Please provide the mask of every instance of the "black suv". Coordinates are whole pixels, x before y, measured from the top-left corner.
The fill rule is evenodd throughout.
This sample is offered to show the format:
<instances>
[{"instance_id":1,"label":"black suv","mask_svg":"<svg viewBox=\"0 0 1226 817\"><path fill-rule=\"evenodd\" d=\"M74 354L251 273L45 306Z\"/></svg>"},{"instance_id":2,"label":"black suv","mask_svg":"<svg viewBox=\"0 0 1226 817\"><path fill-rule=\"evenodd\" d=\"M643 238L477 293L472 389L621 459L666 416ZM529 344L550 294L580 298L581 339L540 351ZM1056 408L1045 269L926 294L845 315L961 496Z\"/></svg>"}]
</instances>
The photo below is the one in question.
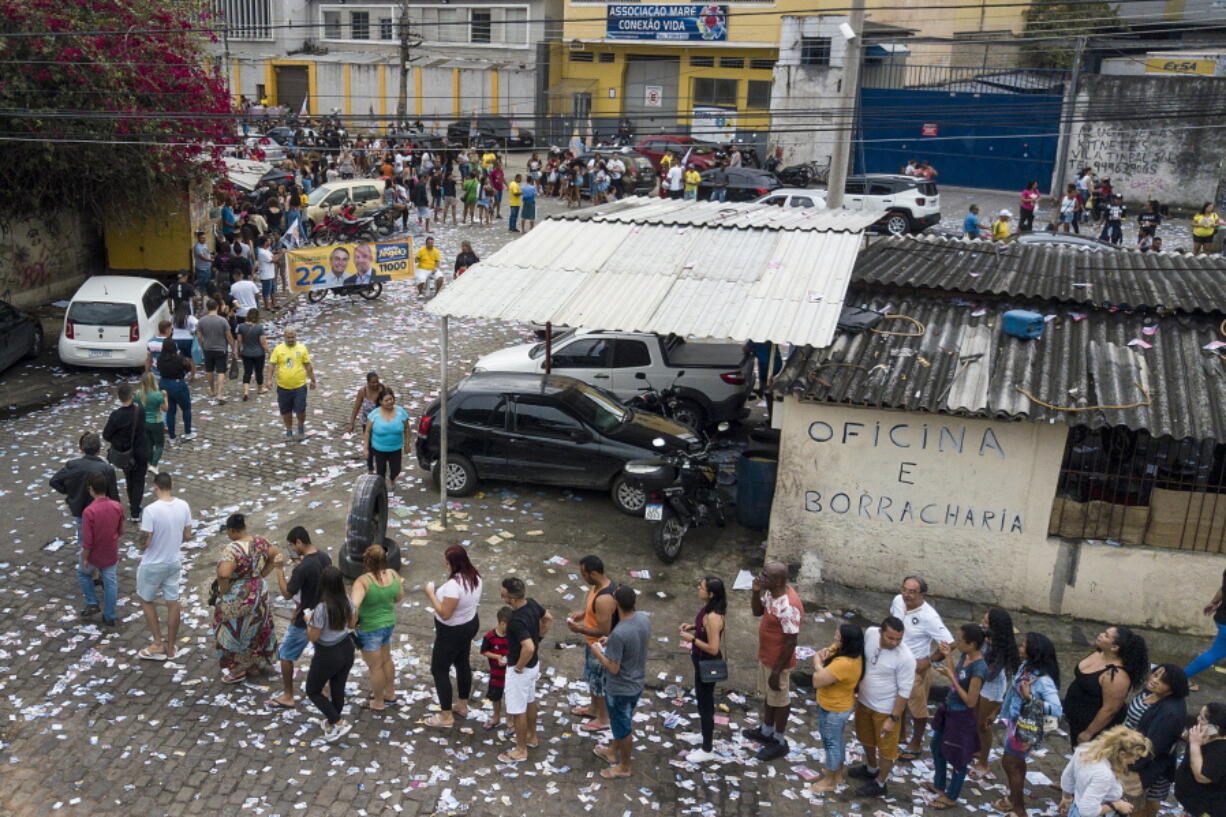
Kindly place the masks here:
<instances>
[{"instance_id":1,"label":"black suv","mask_svg":"<svg viewBox=\"0 0 1226 817\"><path fill-rule=\"evenodd\" d=\"M622 470L627 461L679 450L701 450L702 442L689 428L654 414L637 412L621 404L612 394L570 377L532 373L481 372L466 377L448 395L448 458L446 482L449 495L464 496L474 493L479 479L496 479L610 491L615 505L625 513L641 516L645 502L642 490L627 485ZM414 446L419 465L439 481L439 404L436 400L419 420ZM664 447L652 446L655 438L664 440Z\"/></svg>"},{"instance_id":2,"label":"black suv","mask_svg":"<svg viewBox=\"0 0 1226 817\"><path fill-rule=\"evenodd\" d=\"M447 142L454 146L472 146L484 148L527 149L534 147L534 135L532 131L522 128L513 128L510 120L504 117L491 115L477 117L477 136L472 140L470 132L472 119L464 119L453 122L447 128Z\"/></svg>"}]
</instances>

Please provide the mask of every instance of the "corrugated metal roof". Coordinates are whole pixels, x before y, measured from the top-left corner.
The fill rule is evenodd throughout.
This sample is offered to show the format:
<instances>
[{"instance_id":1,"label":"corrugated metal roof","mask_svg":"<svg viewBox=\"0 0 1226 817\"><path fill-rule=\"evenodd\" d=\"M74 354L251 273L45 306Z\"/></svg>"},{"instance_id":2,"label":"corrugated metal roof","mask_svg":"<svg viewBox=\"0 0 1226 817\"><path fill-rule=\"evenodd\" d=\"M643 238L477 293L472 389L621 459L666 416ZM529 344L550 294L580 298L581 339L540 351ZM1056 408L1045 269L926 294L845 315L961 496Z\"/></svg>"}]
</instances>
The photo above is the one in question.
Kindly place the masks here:
<instances>
[{"instance_id":1,"label":"corrugated metal roof","mask_svg":"<svg viewBox=\"0 0 1226 817\"><path fill-rule=\"evenodd\" d=\"M841 334L829 348L797 350L776 380L776 390L807 400L970 416L1052 422L1099 427L1122 425L1158 436L1226 440L1226 364L1222 355L1202 348L1219 337L1217 320L1199 316L1161 317L1096 310L1080 313L1029 303L977 305L962 299L893 294L877 289L863 295L853 289L846 302L891 314L905 314L925 324L922 336L912 337L865 332L857 335ZM1052 315L1041 338L1023 341L1001 332L1003 312L1017 306ZM917 331L908 321L886 321L876 328L908 333ZM1054 406L1088 409L1070 413L1043 406L1036 399ZM1152 348L1128 345L1137 340L1150 344Z\"/></svg>"},{"instance_id":2,"label":"corrugated metal roof","mask_svg":"<svg viewBox=\"0 0 1226 817\"><path fill-rule=\"evenodd\" d=\"M762 205L732 205L639 198L550 219L475 265L427 305L430 313L632 331L671 333L702 339L747 340L825 346L832 340L864 229L876 219L870 214L816 211L805 214Z\"/></svg>"},{"instance_id":3,"label":"corrugated metal roof","mask_svg":"<svg viewBox=\"0 0 1226 817\"><path fill-rule=\"evenodd\" d=\"M1007 243L925 236L916 238L892 237L873 242L859 257L853 274L856 282L912 288L1045 299L1097 307L1122 306L1190 312L1226 313L1226 262L1220 256L1086 249L1064 245Z\"/></svg>"}]
</instances>

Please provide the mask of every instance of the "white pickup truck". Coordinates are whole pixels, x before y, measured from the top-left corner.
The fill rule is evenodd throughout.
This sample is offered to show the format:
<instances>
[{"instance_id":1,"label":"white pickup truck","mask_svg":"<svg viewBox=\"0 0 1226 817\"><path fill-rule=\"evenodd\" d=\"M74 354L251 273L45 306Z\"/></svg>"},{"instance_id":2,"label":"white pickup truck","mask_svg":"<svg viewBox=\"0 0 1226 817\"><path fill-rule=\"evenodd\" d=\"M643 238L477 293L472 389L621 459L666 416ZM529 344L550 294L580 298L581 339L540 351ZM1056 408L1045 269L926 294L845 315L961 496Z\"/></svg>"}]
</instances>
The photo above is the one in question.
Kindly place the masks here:
<instances>
[{"instance_id":1,"label":"white pickup truck","mask_svg":"<svg viewBox=\"0 0 1226 817\"><path fill-rule=\"evenodd\" d=\"M678 336L577 329L570 329L556 336L552 343L552 371L578 379L609 391L623 401L633 398L647 385L661 390L671 386L677 388L680 402L676 419L696 429L723 421L739 419L746 414L745 404L752 384L754 358L736 343L689 342ZM513 346L487 355L477 361L473 371L544 372L546 362L545 342Z\"/></svg>"}]
</instances>

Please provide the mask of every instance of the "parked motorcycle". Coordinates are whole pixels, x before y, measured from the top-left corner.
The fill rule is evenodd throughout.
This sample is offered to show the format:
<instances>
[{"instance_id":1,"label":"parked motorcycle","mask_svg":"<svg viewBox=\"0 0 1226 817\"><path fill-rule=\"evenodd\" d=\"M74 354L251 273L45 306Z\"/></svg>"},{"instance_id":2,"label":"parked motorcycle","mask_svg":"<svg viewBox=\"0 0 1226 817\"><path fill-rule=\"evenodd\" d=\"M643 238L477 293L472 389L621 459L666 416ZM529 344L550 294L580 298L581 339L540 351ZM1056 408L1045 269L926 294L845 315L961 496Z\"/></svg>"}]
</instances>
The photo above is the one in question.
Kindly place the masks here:
<instances>
[{"instance_id":1,"label":"parked motorcycle","mask_svg":"<svg viewBox=\"0 0 1226 817\"><path fill-rule=\"evenodd\" d=\"M398 231L404 210L397 210L393 205L385 205L373 211L369 215L375 228L382 237L390 236Z\"/></svg>"},{"instance_id":2,"label":"parked motorcycle","mask_svg":"<svg viewBox=\"0 0 1226 817\"><path fill-rule=\"evenodd\" d=\"M828 163L808 162L802 164L786 167L775 172L782 183L787 186L804 188L816 183L824 183L828 182L829 168Z\"/></svg>"},{"instance_id":3,"label":"parked motorcycle","mask_svg":"<svg viewBox=\"0 0 1226 817\"><path fill-rule=\"evenodd\" d=\"M350 221L328 212L320 224L314 227L309 237L310 241L316 246L325 246L339 242L374 241L378 240L378 232L373 218L369 216L356 219Z\"/></svg>"},{"instance_id":4,"label":"parked motorcycle","mask_svg":"<svg viewBox=\"0 0 1226 817\"><path fill-rule=\"evenodd\" d=\"M653 543L656 554L666 564L674 562L679 556L685 535L691 528L712 525L723 527L726 521L723 499L718 490L718 469L709 456L709 443L696 453L678 452L656 458L631 460L623 467L628 483L643 490L646 495L645 519L654 525ZM652 445L662 448L664 440L656 437ZM729 424L721 422L720 431L726 430Z\"/></svg>"},{"instance_id":5,"label":"parked motorcycle","mask_svg":"<svg viewBox=\"0 0 1226 817\"><path fill-rule=\"evenodd\" d=\"M358 296L366 300L373 300L380 297L383 286L382 282L376 282L369 284L344 285L328 288L319 288L311 289L307 294L308 301L312 303L319 303L327 297L328 293L332 293L336 297L349 297Z\"/></svg>"},{"instance_id":6,"label":"parked motorcycle","mask_svg":"<svg viewBox=\"0 0 1226 817\"><path fill-rule=\"evenodd\" d=\"M679 370L675 377L672 384L663 390L656 389L648 380L644 372L635 373L636 379L643 381L647 384L638 388L639 393L625 402L627 406L636 410L657 414L684 424L698 431L701 418L695 415L693 404L680 397L677 380L685 375L685 370Z\"/></svg>"}]
</instances>

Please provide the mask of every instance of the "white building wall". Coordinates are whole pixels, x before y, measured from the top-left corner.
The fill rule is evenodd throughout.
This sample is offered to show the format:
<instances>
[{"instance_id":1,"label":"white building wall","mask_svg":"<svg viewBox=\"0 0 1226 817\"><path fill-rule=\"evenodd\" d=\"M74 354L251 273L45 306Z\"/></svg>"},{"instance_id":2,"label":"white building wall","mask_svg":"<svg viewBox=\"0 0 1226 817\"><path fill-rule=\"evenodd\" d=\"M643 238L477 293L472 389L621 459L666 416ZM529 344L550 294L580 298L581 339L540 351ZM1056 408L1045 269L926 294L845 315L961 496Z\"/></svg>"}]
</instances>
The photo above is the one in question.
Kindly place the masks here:
<instances>
[{"instance_id":1,"label":"white building wall","mask_svg":"<svg viewBox=\"0 0 1226 817\"><path fill-rule=\"evenodd\" d=\"M768 545L769 557L800 565L801 592L823 581L888 593L909 573L923 574L936 594L981 604L1100 620L1107 616L1120 624L1207 632L1198 600L1211 598L1221 581L1220 556L1200 553L1082 543L1048 537L1048 524L1068 428L1063 424L1015 423L801 402L792 396L782 403L782 442Z\"/></svg>"},{"instance_id":2,"label":"white building wall","mask_svg":"<svg viewBox=\"0 0 1226 817\"><path fill-rule=\"evenodd\" d=\"M784 165L813 161L828 163L832 155L838 128L847 127L852 119L840 113L843 72L848 52L847 43L838 29L849 18L842 16L798 16L784 15L780 26L779 57L774 70L771 104L772 124L776 132L770 139L784 150ZM802 44L805 37L825 37L831 39L830 66L801 65Z\"/></svg>"}]
</instances>

